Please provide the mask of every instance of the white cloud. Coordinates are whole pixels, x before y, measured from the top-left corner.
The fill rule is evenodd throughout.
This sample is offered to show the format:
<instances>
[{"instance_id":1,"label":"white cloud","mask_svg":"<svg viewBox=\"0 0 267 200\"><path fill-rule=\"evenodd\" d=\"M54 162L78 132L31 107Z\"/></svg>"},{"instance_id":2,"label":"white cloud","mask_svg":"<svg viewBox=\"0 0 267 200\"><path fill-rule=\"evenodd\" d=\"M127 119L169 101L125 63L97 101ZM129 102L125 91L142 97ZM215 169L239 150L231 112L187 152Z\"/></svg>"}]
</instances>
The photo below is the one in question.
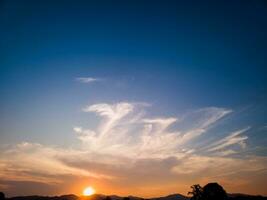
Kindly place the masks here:
<instances>
[{"instance_id":1,"label":"white cloud","mask_svg":"<svg viewBox=\"0 0 267 200\"><path fill-rule=\"evenodd\" d=\"M99 78L87 77L79 77L77 78L76 79L76 80L82 83L91 83L100 81L103 80Z\"/></svg>"},{"instance_id":2,"label":"white cloud","mask_svg":"<svg viewBox=\"0 0 267 200\"><path fill-rule=\"evenodd\" d=\"M133 105L129 103L125 102L119 102L121 103L111 105L109 104L95 104L87 107L82 110L85 112L94 112L101 116L107 117L111 119L119 119L126 115L133 110Z\"/></svg>"},{"instance_id":3,"label":"white cloud","mask_svg":"<svg viewBox=\"0 0 267 200\"><path fill-rule=\"evenodd\" d=\"M73 129L77 137L81 142L80 146L73 148L63 148L32 143L21 143L14 147L7 149L0 154L0 179L17 180L29 180L47 183L59 183L61 176L87 177L97 179L107 180L114 184L118 178L120 182L131 177L131 181L139 184L145 178L151 180L151 185L162 174L159 181L163 179L173 179L173 176L179 176L179 178L190 179L195 176L210 180L219 175L226 177L242 171L253 173L257 171L266 170L266 157L249 156L236 158L231 156L239 151L237 147L245 148L245 141L249 138L243 135L249 128L238 130L210 144L204 144L205 148L199 149L194 146L197 138L203 136L223 118L233 111L228 109L211 107L189 112L176 118L172 116L167 117L157 116L153 117L146 112L146 104L140 103L121 102L114 104L103 103L86 106L82 111L98 116L99 124L93 129L89 127L74 126Z\"/></svg>"},{"instance_id":4,"label":"white cloud","mask_svg":"<svg viewBox=\"0 0 267 200\"><path fill-rule=\"evenodd\" d=\"M110 139L109 137L113 135L114 129L121 119L133 111L133 105L129 103L125 102L121 102L121 103L111 105L109 104L97 104L89 106L83 109L84 112L94 112L98 115L105 118L102 122L97 131L97 135L94 139L95 146L102 148L104 144L105 145L110 145L107 143ZM116 135L122 134L122 130L121 132ZM114 137L115 139L115 134Z\"/></svg>"},{"instance_id":5,"label":"white cloud","mask_svg":"<svg viewBox=\"0 0 267 200\"><path fill-rule=\"evenodd\" d=\"M89 151L133 158L135 159L142 158L166 158L170 156L179 156L184 155L183 146L191 142L191 140L203 134L213 125L231 111L227 109L211 107L194 111L183 116L181 120L174 117L161 117L149 118L144 115L145 111L142 109L146 106L140 104L125 102L121 102L116 104L96 104L88 106L83 109L84 112L90 112L94 113L100 117L100 125L94 130L84 129L80 127L73 130L78 134L78 136L86 145ZM193 126L187 126L184 130L180 130L177 128L171 131L170 126L176 124L193 124Z\"/></svg>"},{"instance_id":6,"label":"white cloud","mask_svg":"<svg viewBox=\"0 0 267 200\"><path fill-rule=\"evenodd\" d=\"M199 109L197 110L189 113L184 116L183 119L182 123L190 123L186 129L186 130L181 133L183 134L180 139L180 143L184 144L197 137L198 137L204 133L210 128L217 122L225 116L232 112L232 110L222 108L212 107L208 107L206 108Z\"/></svg>"},{"instance_id":7,"label":"white cloud","mask_svg":"<svg viewBox=\"0 0 267 200\"><path fill-rule=\"evenodd\" d=\"M208 151L213 152L211 151L216 151L221 150L225 148L233 145L238 144L244 149L246 145L245 142L248 138L247 136L239 136L243 133L250 129L250 127L247 127L247 128L236 131L232 133L228 136L220 140L215 142L209 146L208 147Z\"/></svg>"}]
</instances>

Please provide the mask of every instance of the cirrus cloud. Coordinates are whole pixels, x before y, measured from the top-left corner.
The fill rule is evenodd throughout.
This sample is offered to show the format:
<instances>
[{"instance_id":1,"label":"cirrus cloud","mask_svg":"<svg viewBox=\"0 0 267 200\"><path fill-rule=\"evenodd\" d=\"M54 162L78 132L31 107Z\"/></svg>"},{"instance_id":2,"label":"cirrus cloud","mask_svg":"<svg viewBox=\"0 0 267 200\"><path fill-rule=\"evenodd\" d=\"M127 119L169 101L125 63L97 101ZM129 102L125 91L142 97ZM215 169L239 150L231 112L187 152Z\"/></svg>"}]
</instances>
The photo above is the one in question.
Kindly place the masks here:
<instances>
[{"instance_id":1,"label":"cirrus cloud","mask_svg":"<svg viewBox=\"0 0 267 200\"><path fill-rule=\"evenodd\" d=\"M103 79L91 77L77 77L75 80L82 83L90 83L102 81Z\"/></svg>"},{"instance_id":2,"label":"cirrus cloud","mask_svg":"<svg viewBox=\"0 0 267 200\"><path fill-rule=\"evenodd\" d=\"M89 105L83 108L84 112L97 117L99 122L95 129L88 127L74 126L73 130L81 144L75 148L71 147L67 148L51 146L35 143L23 142L5 149L0 155L0 180L38 182L50 185L63 184L69 176L77 179L86 177L96 182L100 180L112 187L121 187L126 185L130 188L134 188L138 185L146 188L149 182L151 189L158 187L157 181L166 181L166 188L173 184L184 184L188 186L193 183L215 179L225 181L230 178L235 177L242 182L248 174L261 173L264 178L266 174L266 158L254 155L234 157L233 155L246 149L246 142L249 138L245 135L249 128L240 128L229 133L224 133L223 137L208 142L200 148L197 144L198 139L212 133L217 125L225 116L229 116L232 110L224 108L212 107L204 108L192 111L178 117L171 116L167 117L157 116L153 117L145 110L148 104L142 103L121 102L113 104L103 103ZM1 182L0 186L8 187L7 182Z\"/></svg>"}]
</instances>

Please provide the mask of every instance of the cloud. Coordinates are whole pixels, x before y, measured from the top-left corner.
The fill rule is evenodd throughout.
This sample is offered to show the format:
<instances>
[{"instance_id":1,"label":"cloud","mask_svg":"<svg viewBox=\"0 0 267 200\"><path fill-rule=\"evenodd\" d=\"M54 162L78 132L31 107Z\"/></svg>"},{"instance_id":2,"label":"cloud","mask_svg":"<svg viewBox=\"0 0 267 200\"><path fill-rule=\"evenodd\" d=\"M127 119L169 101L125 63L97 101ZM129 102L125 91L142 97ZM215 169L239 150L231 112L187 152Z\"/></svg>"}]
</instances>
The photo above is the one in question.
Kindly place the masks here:
<instances>
[{"instance_id":1,"label":"cloud","mask_svg":"<svg viewBox=\"0 0 267 200\"><path fill-rule=\"evenodd\" d=\"M212 144L208 141L198 148L198 138L203 137L217 125L226 116L233 111L225 108L209 107L191 111L177 117L173 116L164 117L160 116L151 116L146 109L149 104L128 102L124 101L112 104L102 103L85 106L82 110L89 115L95 116L99 121L95 128L79 126L72 127L81 145L67 148L46 145L35 143L23 142L5 149L0 155L0 180L7 180L37 182L45 184L62 184L71 177L76 180L84 177L97 183L97 180L115 190L127 186L128 190L139 191L136 187L153 189L159 187L159 183L166 183L166 188L172 185L182 185L191 184L203 181L218 179L223 181L234 176L243 180L247 174L260 173L266 170L266 157L260 157L255 155L234 157L242 148L246 148L245 143L249 136L242 135L250 128L239 129L221 138L216 138ZM0 183L3 187L7 187L4 183Z\"/></svg>"},{"instance_id":2,"label":"cloud","mask_svg":"<svg viewBox=\"0 0 267 200\"><path fill-rule=\"evenodd\" d=\"M249 138L246 136L239 136L243 133L250 129L250 127L246 127L248 128L241 129L232 133L228 136L212 144L208 147L208 151L216 151L221 150L227 147L232 146L236 144L238 144L244 149L246 145L245 141Z\"/></svg>"},{"instance_id":3,"label":"cloud","mask_svg":"<svg viewBox=\"0 0 267 200\"><path fill-rule=\"evenodd\" d=\"M145 111L143 110L146 104L139 104L127 102L120 102L116 104L104 104L106 103L90 105L84 108L83 111L94 113L101 118L98 126L95 130L87 129L80 127L75 127L74 130L77 134L79 139L87 146L87 150L102 153L109 154L115 156L121 156L128 157L132 159L147 158L166 158L170 156L180 157L193 152L193 149L184 149L184 145L188 144L194 139L203 134L219 120L232 111L227 109L213 107L200 109L186 114L179 119L174 117L158 117L152 118L144 115ZM178 125L178 128L171 129L169 128L174 125Z\"/></svg>"},{"instance_id":4,"label":"cloud","mask_svg":"<svg viewBox=\"0 0 267 200\"><path fill-rule=\"evenodd\" d=\"M225 150L218 152L216 152L216 155L221 156L227 156L238 153L237 151L230 149L226 150Z\"/></svg>"},{"instance_id":5,"label":"cloud","mask_svg":"<svg viewBox=\"0 0 267 200\"><path fill-rule=\"evenodd\" d=\"M38 191L38 195L48 196L46 195L49 194L55 194L60 190L60 186L58 185L53 185L40 182L36 181L22 181L16 180L18 181L9 180L5 180L1 179L0 182L0 186L1 190L5 192L5 195L10 196L14 196L11 194L16 194L16 196L19 196L32 195L32 191ZM30 187L30 191L29 189Z\"/></svg>"},{"instance_id":6,"label":"cloud","mask_svg":"<svg viewBox=\"0 0 267 200\"><path fill-rule=\"evenodd\" d=\"M126 115L133 110L133 105L129 103L125 102L123 102L116 104L112 105L106 104L95 104L87 107L82 110L85 112L94 112L101 116L107 117L111 119L117 120L121 118Z\"/></svg>"},{"instance_id":7,"label":"cloud","mask_svg":"<svg viewBox=\"0 0 267 200\"><path fill-rule=\"evenodd\" d=\"M246 159L238 158L225 157L215 156L207 156L193 155L184 159L176 166L172 170L176 173L181 175L186 174L194 176L194 175L208 177L216 177L221 176L219 177L227 176L244 172L256 172L266 170L267 158L263 157L247 156Z\"/></svg>"},{"instance_id":8,"label":"cloud","mask_svg":"<svg viewBox=\"0 0 267 200\"><path fill-rule=\"evenodd\" d=\"M104 79L89 77L80 77L76 78L77 81L83 83L90 83L102 81Z\"/></svg>"},{"instance_id":9,"label":"cloud","mask_svg":"<svg viewBox=\"0 0 267 200\"><path fill-rule=\"evenodd\" d=\"M34 143L22 142L15 146L11 147L5 152L1 153L0 158L2 164L0 166L0 178L10 180L32 181L36 181L46 183L57 183L61 181L56 178L56 176L71 175L69 174L87 177L93 177L97 178L102 176L102 175L89 172L81 169L75 168L70 167L62 163L59 159L61 157L76 157L81 155L85 152L79 150L67 149L67 150L60 148L43 146L42 144Z\"/></svg>"},{"instance_id":10,"label":"cloud","mask_svg":"<svg viewBox=\"0 0 267 200\"><path fill-rule=\"evenodd\" d=\"M232 110L223 108L213 107L206 107L208 108L204 108L196 110L186 114L183 118L182 123L185 124L184 127L183 136L181 139L181 143L185 143L190 141L206 132L209 129L216 123L221 119L232 112ZM187 124L190 123L189 125Z\"/></svg>"}]
</instances>

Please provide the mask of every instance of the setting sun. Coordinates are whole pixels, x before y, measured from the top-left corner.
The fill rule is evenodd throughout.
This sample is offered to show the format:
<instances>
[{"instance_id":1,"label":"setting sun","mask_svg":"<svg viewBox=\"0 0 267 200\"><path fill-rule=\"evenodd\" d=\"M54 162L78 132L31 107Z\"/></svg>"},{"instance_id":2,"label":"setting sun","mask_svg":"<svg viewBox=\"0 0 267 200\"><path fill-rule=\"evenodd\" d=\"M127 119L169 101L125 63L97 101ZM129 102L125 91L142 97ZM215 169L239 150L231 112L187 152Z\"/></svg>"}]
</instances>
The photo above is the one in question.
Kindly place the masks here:
<instances>
[{"instance_id":1,"label":"setting sun","mask_svg":"<svg viewBox=\"0 0 267 200\"><path fill-rule=\"evenodd\" d=\"M95 192L94 188L90 187L86 187L83 191L83 195L85 196L89 196L94 194Z\"/></svg>"}]
</instances>

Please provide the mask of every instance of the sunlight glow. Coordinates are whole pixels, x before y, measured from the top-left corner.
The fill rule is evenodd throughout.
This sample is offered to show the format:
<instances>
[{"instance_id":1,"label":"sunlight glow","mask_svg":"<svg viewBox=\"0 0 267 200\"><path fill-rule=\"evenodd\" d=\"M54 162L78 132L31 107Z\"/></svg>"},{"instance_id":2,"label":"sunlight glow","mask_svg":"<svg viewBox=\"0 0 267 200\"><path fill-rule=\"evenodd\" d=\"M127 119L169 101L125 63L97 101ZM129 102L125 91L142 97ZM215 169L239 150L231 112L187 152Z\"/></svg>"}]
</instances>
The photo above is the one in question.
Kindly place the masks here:
<instances>
[{"instance_id":1,"label":"sunlight glow","mask_svg":"<svg viewBox=\"0 0 267 200\"><path fill-rule=\"evenodd\" d=\"M83 191L83 195L86 196L90 196L94 194L95 192L94 187L93 189L90 185L90 187L86 187Z\"/></svg>"}]
</instances>

